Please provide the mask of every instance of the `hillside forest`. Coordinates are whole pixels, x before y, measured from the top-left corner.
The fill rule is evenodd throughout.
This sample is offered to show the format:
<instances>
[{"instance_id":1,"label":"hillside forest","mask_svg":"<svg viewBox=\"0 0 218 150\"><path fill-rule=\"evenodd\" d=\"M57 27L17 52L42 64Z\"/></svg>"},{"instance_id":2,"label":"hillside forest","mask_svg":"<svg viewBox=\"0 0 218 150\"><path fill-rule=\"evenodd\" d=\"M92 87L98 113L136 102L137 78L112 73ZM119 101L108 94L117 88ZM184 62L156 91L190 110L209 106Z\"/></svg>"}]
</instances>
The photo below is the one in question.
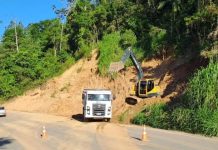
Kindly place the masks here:
<instances>
[{"instance_id":1,"label":"hillside forest","mask_svg":"<svg viewBox=\"0 0 218 150\"><path fill-rule=\"evenodd\" d=\"M90 0L67 0L68 6L62 9L57 9L53 6L57 18L50 20L43 20L37 23L32 23L27 26L23 26L22 22L11 21L10 25L7 27L1 39L0 46L0 102L6 101L15 96L20 95L25 91L41 84L52 77L59 75L77 61L82 58L90 58L92 49L99 49L98 73L102 76L108 76L108 71L109 64L113 61L118 61L127 47L132 46L139 61L154 58L164 59L170 56L177 58L179 56L189 56L198 58L203 57L208 60L208 65L194 73L188 84L187 90L177 103L173 105L159 104L146 108L133 119L133 123L140 124L147 124L151 126L160 128L181 130L194 133L200 133L212 136L218 136L218 51L218 1L216 0ZM130 61L127 66L131 65Z\"/></svg>"}]
</instances>

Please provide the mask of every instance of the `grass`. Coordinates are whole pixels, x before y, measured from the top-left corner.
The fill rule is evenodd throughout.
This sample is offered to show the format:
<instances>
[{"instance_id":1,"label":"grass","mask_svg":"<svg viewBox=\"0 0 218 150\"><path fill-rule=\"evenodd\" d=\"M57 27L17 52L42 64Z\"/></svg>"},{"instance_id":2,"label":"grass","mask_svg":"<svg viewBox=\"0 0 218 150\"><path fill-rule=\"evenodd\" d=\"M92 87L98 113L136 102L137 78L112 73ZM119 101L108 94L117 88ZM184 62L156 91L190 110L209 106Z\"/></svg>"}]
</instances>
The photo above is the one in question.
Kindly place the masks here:
<instances>
[{"instance_id":1,"label":"grass","mask_svg":"<svg viewBox=\"0 0 218 150\"><path fill-rule=\"evenodd\" d=\"M209 136L218 136L218 76L218 61L211 61L207 68L202 69L197 72L194 77L190 79L187 90L186 90L184 95L181 97L179 101L173 104L169 103L167 104L161 103L152 105L147 107L141 112L133 119L132 123L141 125L144 124L157 128L170 129L183 131L193 133L198 133Z\"/></svg>"},{"instance_id":2,"label":"grass","mask_svg":"<svg viewBox=\"0 0 218 150\"><path fill-rule=\"evenodd\" d=\"M119 120L120 123L123 123L126 119L129 113L129 109L127 110L120 115L118 120Z\"/></svg>"}]
</instances>

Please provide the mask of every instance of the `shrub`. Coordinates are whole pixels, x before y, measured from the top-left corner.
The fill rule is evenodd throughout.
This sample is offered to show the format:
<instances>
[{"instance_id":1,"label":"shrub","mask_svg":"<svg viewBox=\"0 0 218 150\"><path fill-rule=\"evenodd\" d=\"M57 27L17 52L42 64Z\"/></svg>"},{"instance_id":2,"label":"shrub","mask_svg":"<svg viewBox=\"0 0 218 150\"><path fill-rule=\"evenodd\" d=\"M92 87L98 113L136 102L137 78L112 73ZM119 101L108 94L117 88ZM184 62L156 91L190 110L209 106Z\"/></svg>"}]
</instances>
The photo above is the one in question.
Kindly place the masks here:
<instances>
[{"instance_id":1,"label":"shrub","mask_svg":"<svg viewBox=\"0 0 218 150\"><path fill-rule=\"evenodd\" d=\"M196 109L196 113L193 119L194 120L196 121L192 121L193 129L195 129L196 132L201 133L205 135L212 136L218 136L218 110L214 111L211 110L206 108L201 108L197 110Z\"/></svg>"},{"instance_id":2,"label":"shrub","mask_svg":"<svg viewBox=\"0 0 218 150\"><path fill-rule=\"evenodd\" d=\"M133 118L132 123L140 125L142 125L146 123L146 118L145 120L146 117L144 112L141 112Z\"/></svg>"},{"instance_id":3,"label":"shrub","mask_svg":"<svg viewBox=\"0 0 218 150\"><path fill-rule=\"evenodd\" d=\"M121 48L120 44L124 46L124 47L129 46L133 46L136 41L134 33L130 30L125 31L121 36L119 32L115 32L104 36L102 41L101 41L99 45L100 51L100 55L98 65L100 75L104 76L107 75L110 63L120 61L121 58L124 52L124 49ZM133 51L137 58L143 58L144 54L143 50L141 49L133 48ZM128 66L132 65L131 61L132 60L128 59L125 65Z\"/></svg>"},{"instance_id":4,"label":"shrub","mask_svg":"<svg viewBox=\"0 0 218 150\"><path fill-rule=\"evenodd\" d=\"M150 125L156 128L168 128L168 116L167 112L165 112L166 105L162 103L158 103L160 104L157 104L149 106L146 114L146 124Z\"/></svg>"},{"instance_id":5,"label":"shrub","mask_svg":"<svg viewBox=\"0 0 218 150\"><path fill-rule=\"evenodd\" d=\"M119 117L119 122L121 122L121 123L125 121L129 113L129 110L126 110L126 111L122 113Z\"/></svg>"},{"instance_id":6,"label":"shrub","mask_svg":"<svg viewBox=\"0 0 218 150\"><path fill-rule=\"evenodd\" d=\"M137 40L135 33L131 30L126 30L125 32L121 34L121 41L120 42L122 47L125 49L128 47L133 46L136 44Z\"/></svg>"},{"instance_id":7,"label":"shrub","mask_svg":"<svg viewBox=\"0 0 218 150\"><path fill-rule=\"evenodd\" d=\"M77 61L78 60L83 57L88 58L91 56L91 50L92 50L89 45L85 44L85 41L83 40L81 40L79 50L78 49L75 53L75 57Z\"/></svg>"},{"instance_id":8,"label":"shrub","mask_svg":"<svg viewBox=\"0 0 218 150\"><path fill-rule=\"evenodd\" d=\"M136 124L146 124L156 128L168 128L168 115L164 110L166 106L165 104L161 103L157 104L156 104L146 107L144 111L140 113L134 118L132 122Z\"/></svg>"},{"instance_id":9,"label":"shrub","mask_svg":"<svg viewBox=\"0 0 218 150\"><path fill-rule=\"evenodd\" d=\"M218 63L216 62L211 62L208 66L207 68L203 69L198 71L190 81L186 92L186 96L189 107L194 108L198 108L207 107L211 109L216 110L218 109L218 67Z\"/></svg>"},{"instance_id":10,"label":"shrub","mask_svg":"<svg viewBox=\"0 0 218 150\"><path fill-rule=\"evenodd\" d=\"M192 127L191 122L193 121L192 118L193 111L190 109L181 108L177 108L173 110L170 117L171 122L170 122L172 130L173 129L180 130L189 132L192 131Z\"/></svg>"},{"instance_id":11,"label":"shrub","mask_svg":"<svg viewBox=\"0 0 218 150\"><path fill-rule=\"evenodd\" d=\"M218 66L217 62L211 62L208 67L198 71L194 76L189 82L189 86L185 94L180 101L178 101L172 105L162 104L155 104L145 108L145 110L137 115L133 120L133 123L138 124L146 124L155 127L169 129L179 130L194 133L200 133L209 136L218 136L218 105L217 107L218 101Z\"/></svg>"},{"instance_id":12,"label":"shrub","mask_svg":"<svg viewBox=\"0 0 218 150\"><path fill-rule=\"evenodd\" d=\"M157 54L161 54L164 48L164 46L166 43L166 39L167 33L165 29L157 28L159 27L152 26L149 33L150 38L151 42L151 51L150 53L154 55Z\"/></svg>"},{"instance_id":13,"label":"shrub","mask_svg":"<svg viewBox=\"0 0 218 150\"><path fill-rule=\"evenodd\" d=\"M99 47L100 51L100 55L98 65L99 70L100 74L100 75L104 76L107 75L110 63L114 61L119 61L123 53L123 51L119 45L120 39L121 39L120 34L119 32L116 32L109 34L103 37L103 39L100 43Z\"/></svg>"}]
</instances>

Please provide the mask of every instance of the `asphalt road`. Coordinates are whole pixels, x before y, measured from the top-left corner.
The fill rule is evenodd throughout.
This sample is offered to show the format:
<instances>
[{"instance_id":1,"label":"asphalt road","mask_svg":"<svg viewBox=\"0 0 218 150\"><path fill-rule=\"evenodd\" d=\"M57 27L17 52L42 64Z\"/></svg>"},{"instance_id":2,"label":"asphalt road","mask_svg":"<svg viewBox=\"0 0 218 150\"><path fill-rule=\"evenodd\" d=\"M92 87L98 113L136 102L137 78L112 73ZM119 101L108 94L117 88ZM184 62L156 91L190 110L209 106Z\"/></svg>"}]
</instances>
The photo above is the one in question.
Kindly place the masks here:
<instances>
[{"instance_id":1,"label":"asphalt road","mask_svg":"<svg viewBox=\"0 0 218 150\"><path fill-rule=\"evenodd\" d=\"M143 128L138 126L112 124L114 123L94 122L85 123L81 122L79 116L74 119L42 114L18 112L8 112L6 117L0 117L0 149L17 150L48 150L84 150L82 149L91 150L138 150L171 150L218 150L218 138L209 138L197 135L188 134L184 133L150 128L146 128L148 139L147 143L140 141ZM40 134L41 134L43 125L45 126L48 136L45 138L41 138Z\"/></svg>"},{"instance_id":2,"label":"asphalt road","mask_svg":"<svg viewBox=\"0 0 218 150\"><path fill-rule=\"evenodd\" d=\"M199 135L195 135L182 132L165 130L159 129L150 128L146 128L146 129L148 140L147 142L142 142L137 138L141 135L139 131L141 130L142 133L142 128L138 126L134 126L130 125L132 126L126 126L127 129L128 127L128 132L130 136L130 138L134 139L134 141L139 148L143 150L218 150L218 138L214 138L206 137Z\"/></svg>"}]
</instances>

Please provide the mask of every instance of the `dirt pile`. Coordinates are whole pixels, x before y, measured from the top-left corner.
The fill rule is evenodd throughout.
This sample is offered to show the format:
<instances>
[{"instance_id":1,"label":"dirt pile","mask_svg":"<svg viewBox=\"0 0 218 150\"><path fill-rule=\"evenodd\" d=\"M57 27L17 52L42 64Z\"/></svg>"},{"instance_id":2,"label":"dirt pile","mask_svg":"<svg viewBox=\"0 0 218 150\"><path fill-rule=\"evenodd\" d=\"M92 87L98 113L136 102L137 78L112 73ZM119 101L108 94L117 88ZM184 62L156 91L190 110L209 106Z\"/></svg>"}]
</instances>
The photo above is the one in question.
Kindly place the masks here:
<instances>
[{"instance_id":1,"label":"dirt pile","mask_svg":"<svg viewBox=\"0 0 218 150\"><path fill-rule=\"evenodd\" d=\"M116 101L113 101L113 106L114 116L115 120L119 120L119 118L124 112L128 111L128 118L131 118L136 112L140 111L145 104L153 103L159 101L166 101L170 100L170 98L175 96L184 89L183 85L186 81L184 80L192 70L188 70L191 66L185 66L189 63L182 61L182 63L177 60L173 60L171 57L163 61L153 59L142 63L142 66L145 73L145 77L153 78L157 84L159 83L163 93L163 98L154 99L152 98L144 100L137 98L137 104L133 105L127 104L126 101L128 96L129 90L132 84L130 81L135 78L137 73L134 67L130 67L118 74L118 77L114 80L107 78L103 78L98 76L97 71L97 62L98 64L97 56L98 56L96 51L93 51L93 54L90 60L83 59L79 61L69 69L60 76L52 79L48 81L36 89L27 91L23 96L16 97L9 102L5 104L6 108L10 110L14 110L32 112L38 112L51 114L65 116L69 116L80 114L82 113L82 104L81 97L83 88L100 88L111 89L116 97Z\"/></svg>"}]
</instances>

